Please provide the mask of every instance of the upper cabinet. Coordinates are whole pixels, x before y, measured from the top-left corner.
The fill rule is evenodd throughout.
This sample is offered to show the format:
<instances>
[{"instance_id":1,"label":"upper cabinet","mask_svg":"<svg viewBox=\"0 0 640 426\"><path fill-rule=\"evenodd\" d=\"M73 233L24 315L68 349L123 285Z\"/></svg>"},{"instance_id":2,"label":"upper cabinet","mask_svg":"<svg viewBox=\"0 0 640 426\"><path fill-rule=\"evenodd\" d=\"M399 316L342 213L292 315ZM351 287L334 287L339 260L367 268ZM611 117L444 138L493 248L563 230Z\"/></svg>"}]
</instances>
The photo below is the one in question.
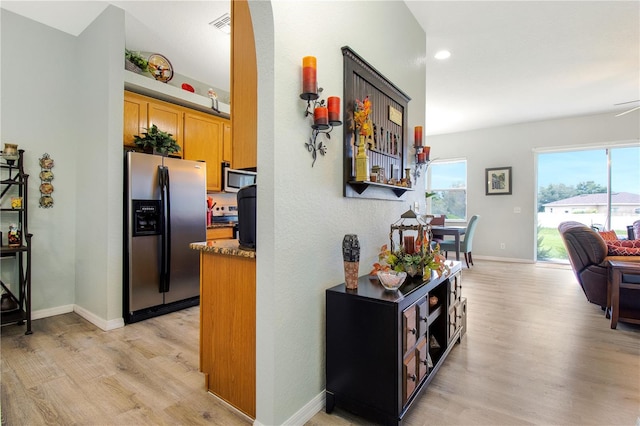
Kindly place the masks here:
<instances>
[{"instance_id":1,"label":"upper cabinet","mask_svg":"<svg viewBox=\"0 0 640 426\"><path fill-rule=\"evenodd\" d=\"M151 100L148 104L148 128L155 124L158 128L172 135L177 142L181 149L181 150L171 156L182 157L184 151L183 130L183 120L184 108L166 102Z\"/></svg>"},{"instance_id":2,"label":"upper cabinet","mask_svg":"<svg viewBox=\"0 0 640 426\"><path fill-rule=\"evenodd\" d=\"M231 46L231 116L233 128L233 156L232 167L240 169L257 167L257 71L256 52L252 22L248 2L244 0L236 0L231 2L232 33Z\"/></svg>"},{"instance_id":3,"label":"upper cabinet","mask_svg":"<svg viewBox=\"0 0 640 426\"><path fill-rule=\"evenodd\" d=\"M232 137L231 122L225 122L223 129L223 160L231 164L233 160Z\"/></svg>"},{"instance_id":4,"label":"upper cabinet","mask_svg":"<svg viewBox=\"0 0 640 426\"><path fill-rule=\"evenodd\" d=\"M123 134L123 140L125 147L135 148L134 137L143 133L148 126L148 98L134 93L125 91L124 96L124 111Z\"/></svg>"},{"instance_id":5,"label":"upper cabinet","mask_svg":"<svg viewBox=\"0 0 640 426\"><path fill-rule=\"evenodd\" d=\"M183 120L184 108L165 102L131 92L125 90L124 100L123 142L126 147L135 148L134 135L141 135L154 124L161 130L172 134L181 148L179 152L171 156L182 157L184 149L183 138Z\"/></svg>"},{"instance_id":6,"label":"upper cabinet","mask_svg":"<svg viewBox=\"0 0 640 426\"><path fill-rule=\"evenodd\" d=\"M221 191L221 162L232 156L231 135L231 125L228 119L201 112L155 99L125 90L124 97L124 112L123 141L126 148L136 148L134 141L134 135L140 135L153 124L157 125L159 129L172 134L182 149L173 156L181 157L185 159L205 161L207 166L207 191Z\"/></svg>"},{"instance_id":7,"label":"upper cabinet","mask_svg":"<svg viewBox=\"0 0 640 426\"><path fill-rule=\"evenodd\" d=\"M227 121L221 118L197 112L185 112L184 117L184 153L183 158L189 160L201 160L206 162L207 166L207 191L221 191L221 163L223 159L223 147L224 127Z\"/></svg>"}]
</instances>

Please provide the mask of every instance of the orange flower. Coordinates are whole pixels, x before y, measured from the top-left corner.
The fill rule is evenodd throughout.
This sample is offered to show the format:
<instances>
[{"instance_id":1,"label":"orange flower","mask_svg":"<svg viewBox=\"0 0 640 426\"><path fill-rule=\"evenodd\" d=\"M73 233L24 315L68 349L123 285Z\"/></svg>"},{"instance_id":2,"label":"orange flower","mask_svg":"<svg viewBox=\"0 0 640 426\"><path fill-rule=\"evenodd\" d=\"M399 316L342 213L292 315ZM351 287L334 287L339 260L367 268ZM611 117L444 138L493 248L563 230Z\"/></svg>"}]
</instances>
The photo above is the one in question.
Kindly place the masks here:
<instances>
[{"instance_id":1,"label":"orange flower","mask_svg":"<svg viewBox=\"0 0 640 426\"><path fill-rule=\"evenodd\" d=\"M357 129L360 135L367 136L372 136L372 128L370 116L371 112L371 103L367 95L363 101L356 99L355 103L354 114L354 122Z\"/></svg>"}]
</instances>

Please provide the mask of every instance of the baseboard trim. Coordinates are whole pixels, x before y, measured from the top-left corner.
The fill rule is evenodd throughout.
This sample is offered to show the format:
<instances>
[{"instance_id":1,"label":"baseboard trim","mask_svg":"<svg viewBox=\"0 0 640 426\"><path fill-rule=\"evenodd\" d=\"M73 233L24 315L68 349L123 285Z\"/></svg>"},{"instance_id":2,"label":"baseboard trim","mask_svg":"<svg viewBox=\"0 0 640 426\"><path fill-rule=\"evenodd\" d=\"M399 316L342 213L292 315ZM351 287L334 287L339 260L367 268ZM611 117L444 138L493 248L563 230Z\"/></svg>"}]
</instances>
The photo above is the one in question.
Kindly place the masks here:
<instances>
[{"instance_id":1,"label":"baseboard trim","mask_svg":"<svg viewBox=\"0 0 640 426\"><path fill-rule=\"evenodd\" d=\"M73 304L65 305L52 308L44 309L31 312L31 320L35 320L49 317L68 313L73 312L74 308Z\"/></svg>"},{"instance_id":2,"label":"baseboard trim","mask_svg":"<svg viewBox=\"0 0 640 426\"><path fill-rule=\"evenodd\" d=\"M124 327L124 318L119 318L111 320L106 320L99 317L87 310L78 305L74 305L73 311L85 319L98 327L104 331L108 331L119 328Z\"/></svg>"},{"instance_id":3,"label":"baseboard trim","mask_svg":"<svg viewBox=\"0 0 640 426\"><path fill-rule=\"evenodd\" d=\"M232 405L209 390L207 393L214 398L225 407L229 410L248 421L249 422L254 421L254 425L256 421L249 416Z\"/></svg>"},{"instance_id":4,"label":"baseboard trim","mask_svg":"<svg viewBox=\"0 0 640 426\"><path fill-rule=\"evenodd\" d=\"M30 319L35 320L54 316L74 312L83 318L95 325L104 331L108 331L119 328L124 327L124 318L119 318L111 320L105 320L99 317L87 310L77 305L70 304L56 307L32 311Z\"/></svg>"},{"instance_id":5,"label":"baseboard trim","mask_svg":"<svg viewBox=\"0 0 640 426\"><path fill-rule=\"evenodd\" d=\"M303 425L307 422L317 413L322 410L325 406L325 391L323 391L306 404L292 416L283 423L283 425L288 426L296 426Z\"/></svg>"}]
</instances>

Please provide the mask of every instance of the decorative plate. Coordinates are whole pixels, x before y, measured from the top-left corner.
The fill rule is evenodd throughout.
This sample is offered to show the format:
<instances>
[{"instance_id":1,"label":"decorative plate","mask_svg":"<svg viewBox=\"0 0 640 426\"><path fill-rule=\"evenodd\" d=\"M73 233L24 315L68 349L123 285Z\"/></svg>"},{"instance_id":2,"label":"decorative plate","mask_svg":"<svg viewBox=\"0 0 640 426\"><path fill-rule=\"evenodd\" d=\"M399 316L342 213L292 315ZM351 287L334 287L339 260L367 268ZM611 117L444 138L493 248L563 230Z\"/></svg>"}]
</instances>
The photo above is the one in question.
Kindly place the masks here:
<instances>
[{"instance_id":1,"label":"decorative plate","mask_svg":"<svg viewBox=\"0 0 640 426\"><path fill-rule=\"evenodd\" d=\"M166 83L172 79L173 75L173 71L172 66L168 59L162 55L158 54L151 54L148 59L148 66L149 72L153 75L156 80Z\"/></svg>"},{"instance_id":2,"label":"decorative plate","mask_svg":"<svg viewBox=\"0 0 640 426\"><path fill-rule=\"evenodd\" d=\"M48 182L45 182L40 185L40 190L41 194L46 195L48 195L52 193L54 189L52 184Z\"/></svg>"},{"instance_id":3,"label":"decorative plate","mask_svg":"<svg viewBox=\"0 0 640 426\"><path fill-rule=\"evenodd\" d=\"M39 204L40 207L45 208L49 208L53 207L54 202L52 197L47 195L40 197Z\"/></svg>"},{"instance_id":4,"label":"decorative plate","mask_svg":"<svg viewBox=\"0 0 640 426\"><path fill-rule=\"evenodd\" d=\"M53 180L54 176L52 171L48 170L44 170L40 172L39 176L42 182L49 182Z\"/></svg>"}]
</instances>

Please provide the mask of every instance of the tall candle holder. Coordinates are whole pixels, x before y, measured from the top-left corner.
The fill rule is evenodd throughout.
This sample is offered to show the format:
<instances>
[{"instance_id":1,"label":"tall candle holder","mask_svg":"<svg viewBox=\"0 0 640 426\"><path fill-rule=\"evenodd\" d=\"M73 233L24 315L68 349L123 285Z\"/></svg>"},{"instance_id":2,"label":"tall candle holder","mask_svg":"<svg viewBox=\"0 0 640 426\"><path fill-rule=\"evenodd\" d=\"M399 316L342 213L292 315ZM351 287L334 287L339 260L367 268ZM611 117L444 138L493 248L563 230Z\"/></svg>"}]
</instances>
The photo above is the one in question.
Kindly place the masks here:
<instances>
[{"instance_id":1,"label":"tall candle holder","mask_svg":"<svg viewBox=\"0 0 640 426\"><path fill-rule=\"evenodd\" d=\"M305 112L305 117L313 116L312 133L309 141L305 143L306 148L312 155L312 167L314 166L318 153L324 156L327 151L327 147L326 143L318 139L319 134L323 134L330 140L330 134L334 127L342 125L342 121L334 119L339 117L339 98L335 97L330 97L331 101L327 106L324 99L319 99L319 95L323 90L320 86L315 94L311 92L300 94L300 98L307 101L307 106ZM337 112L336 109L336 98L337 100Z\"/></svg>"},{"instance_id":2,"label":"tall candle holder","mask_svg":"<svg viewBox=\"0 0 640 426\"><path fill-rule=\"evenodd\" d=\"M414 146L415 152L415 167L414 174L415 178L420 178L423 168L427 168L431 161L430 158L430 147L426 146L416 145Z\"/></svg>"}]
</instances>

